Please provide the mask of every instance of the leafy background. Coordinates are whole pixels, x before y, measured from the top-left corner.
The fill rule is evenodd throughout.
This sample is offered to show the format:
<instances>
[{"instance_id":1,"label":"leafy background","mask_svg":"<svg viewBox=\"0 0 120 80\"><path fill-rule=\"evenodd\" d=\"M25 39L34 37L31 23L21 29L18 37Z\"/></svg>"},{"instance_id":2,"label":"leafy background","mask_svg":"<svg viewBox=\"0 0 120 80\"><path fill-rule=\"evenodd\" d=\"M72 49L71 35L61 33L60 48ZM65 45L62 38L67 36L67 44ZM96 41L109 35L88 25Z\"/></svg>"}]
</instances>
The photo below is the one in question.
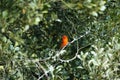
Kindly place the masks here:
<instances>
[{"instance_id":1,"label":"leafy background","mask_svg":"<svg viewBox=\"0 0 120 80\"><path fill-rule=\"evenodd\" d=\"M120 79L120 57L119 59L120 53L120 1L118 0L61 0L1 0L0 3L0 79L3 80L90 80L95 79L100 80L104 79L105 80L111 80L109 79L115 80ZM64 48L60 50L61 36L63 35L68 35L70 43Z\"/></svg>"}]
</instances>

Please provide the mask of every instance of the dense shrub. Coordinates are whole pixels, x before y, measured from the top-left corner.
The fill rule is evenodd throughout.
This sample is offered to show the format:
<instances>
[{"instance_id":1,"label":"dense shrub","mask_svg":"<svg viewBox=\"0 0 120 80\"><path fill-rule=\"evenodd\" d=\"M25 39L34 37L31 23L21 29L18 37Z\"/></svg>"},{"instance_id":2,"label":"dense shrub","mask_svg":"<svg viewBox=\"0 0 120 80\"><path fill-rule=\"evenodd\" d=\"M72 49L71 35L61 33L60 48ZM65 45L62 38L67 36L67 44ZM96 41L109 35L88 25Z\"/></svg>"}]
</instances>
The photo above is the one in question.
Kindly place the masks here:
<instances>
[{"instance_id":1,"label":"dense shrub","mask_svg":"<svg viewBox=\"0 0 120 80\"><path fill-rule=\"evenodd\" d=\"M40 79L47 80L90 80L94 79L101 80L111 80L109 79L115 80L120 79L120 34L120 1L118 0L60 0L1 0L0 3L0 79L5 80L37 80L35 79L42 80ZM60 49L61 37L63 35L67 35L69 38L69 44L62 49Z\"/></svg>"}]
</instances>

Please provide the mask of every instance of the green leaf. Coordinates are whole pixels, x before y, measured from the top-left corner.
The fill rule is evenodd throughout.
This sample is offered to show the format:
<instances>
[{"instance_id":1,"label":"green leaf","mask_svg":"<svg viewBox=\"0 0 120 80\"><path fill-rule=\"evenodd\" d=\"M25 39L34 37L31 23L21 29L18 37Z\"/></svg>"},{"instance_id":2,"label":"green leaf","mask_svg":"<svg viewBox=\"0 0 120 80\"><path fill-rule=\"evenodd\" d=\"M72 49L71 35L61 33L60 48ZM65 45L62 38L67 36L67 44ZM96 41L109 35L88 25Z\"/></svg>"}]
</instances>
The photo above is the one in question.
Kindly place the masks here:
<instances>
[{"instance_id":1,"label":"green leaf","mask_svg":"<svg viewBox=\"0 0 120 80\"><path fill-rule=\"evenodd\" d=\"M2 17L5 18L8 16L8 11L6 10L2 12Z\"/></svg>"}]
</instances>

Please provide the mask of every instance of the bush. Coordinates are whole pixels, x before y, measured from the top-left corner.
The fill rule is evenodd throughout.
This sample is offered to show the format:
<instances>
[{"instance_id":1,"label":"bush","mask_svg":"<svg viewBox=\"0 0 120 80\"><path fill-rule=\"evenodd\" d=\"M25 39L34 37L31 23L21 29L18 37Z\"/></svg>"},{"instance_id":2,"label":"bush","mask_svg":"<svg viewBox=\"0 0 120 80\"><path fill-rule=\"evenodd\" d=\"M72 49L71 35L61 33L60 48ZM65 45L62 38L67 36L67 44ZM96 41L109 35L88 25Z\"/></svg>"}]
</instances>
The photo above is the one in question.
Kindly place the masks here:
<instances>
[{"instance_id":1,"label":"bush","mask_svg":"<svg viewBox=\"0 0 120 80\"><path fill-rule=\"evenodd\" d=\"M34 80L38 79L49 80L57 80L61 79L70 80L84 79L82 80L93 79L99 79L97 80L106 79L111 79L115 80L120 78L120 57L119 59L120 53L120 33L119 35L120 30L119 26L120 26L120 12L119 5L120 1L116 0L87 0L81 1L77 0L71 1L73 0L36 0L32 1L28 0L22 1L24 0L1 0L0 7L0 65L0 79L4 80L8 79L13 80ZM69 38L69 44L60 50L61 36L66 34Z\"/></svg>"}]
</instances>

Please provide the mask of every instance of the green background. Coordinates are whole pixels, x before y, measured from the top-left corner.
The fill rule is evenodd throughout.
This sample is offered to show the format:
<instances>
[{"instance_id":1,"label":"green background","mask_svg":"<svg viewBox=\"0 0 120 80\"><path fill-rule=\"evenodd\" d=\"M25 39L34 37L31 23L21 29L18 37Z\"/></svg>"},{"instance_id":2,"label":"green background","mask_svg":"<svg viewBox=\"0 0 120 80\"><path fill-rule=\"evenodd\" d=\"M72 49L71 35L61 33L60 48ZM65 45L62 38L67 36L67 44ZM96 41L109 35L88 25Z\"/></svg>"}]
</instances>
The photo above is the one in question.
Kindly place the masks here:
<instances>
[{"instance_id":1,"label":"green background","mask_svg":"<svg viewBox=\"0 0 120 80\"><path fill-rule=\"evenodd\" d=\"M120 79L120 21L120 0L1 0L0 3L0 79L3 80L61 80L111 80L109 79L115 80ZM67 35L70 43L63 49L60 48L61 39L62 35Z\"/></svg>"}]
</instances>

